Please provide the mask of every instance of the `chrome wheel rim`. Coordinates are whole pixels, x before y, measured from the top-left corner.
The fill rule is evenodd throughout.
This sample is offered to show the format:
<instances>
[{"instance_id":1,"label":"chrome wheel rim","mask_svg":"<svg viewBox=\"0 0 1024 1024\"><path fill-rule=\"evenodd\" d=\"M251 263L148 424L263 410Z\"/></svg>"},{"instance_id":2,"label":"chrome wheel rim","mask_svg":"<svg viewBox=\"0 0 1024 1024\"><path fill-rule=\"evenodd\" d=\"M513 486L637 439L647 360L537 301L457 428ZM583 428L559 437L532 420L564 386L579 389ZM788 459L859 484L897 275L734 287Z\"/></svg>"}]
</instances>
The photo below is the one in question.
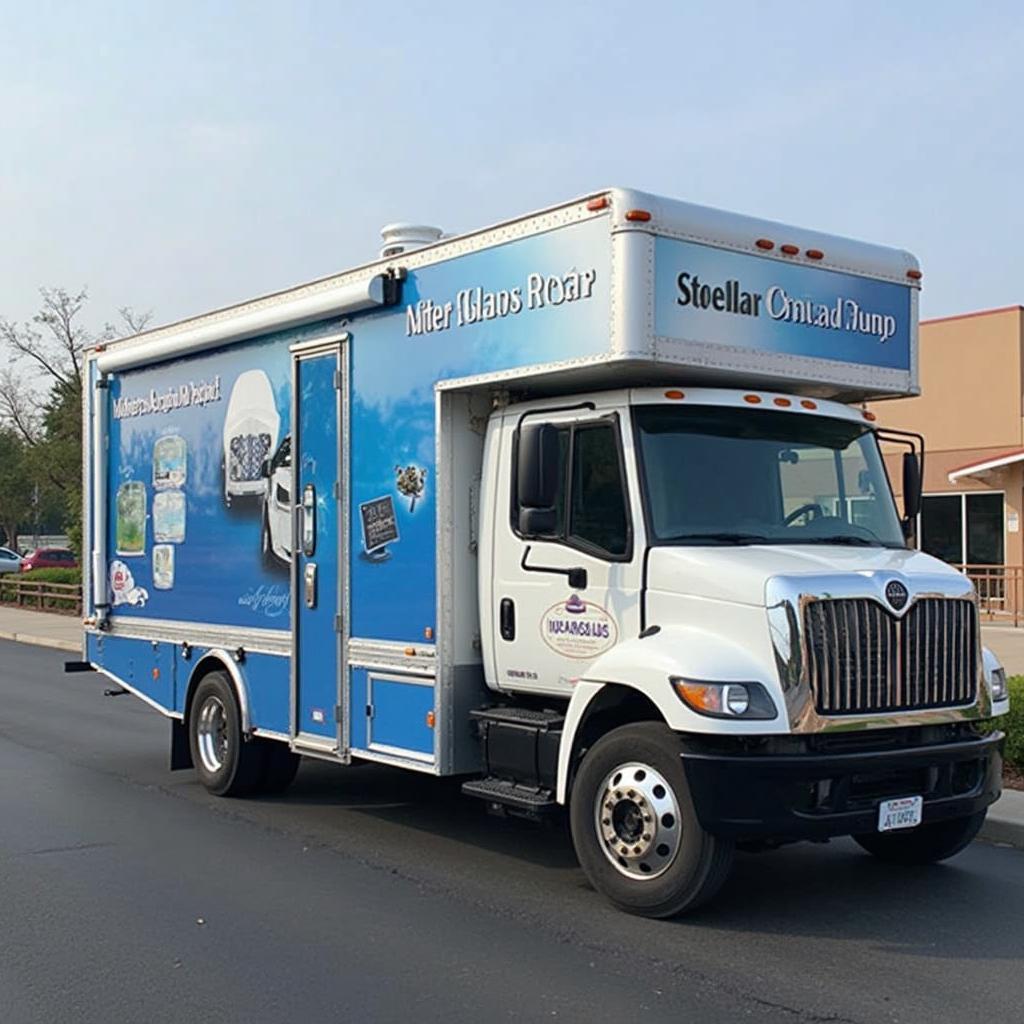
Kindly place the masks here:
<instances>
[{"instance_id":1,"label":"chrome wheel rim","mask_svg":"<svg viewBox=\"0 0 1024 1024\"><path fill-rule=\"evenodd\" d=\"M200 709L197 724L197 742L200 758L204 768L211 774L219 772L225 763L227 750L227 720L223 702L217 697L211 694L204 702Z\"/></svg>"},{"instance_id":2,"label":"chrome wheel rim","mask_svg":"<svg viewBox=\"0 0 1024 1024\"><path fill-rule=\"evenodd\" d=\"M595 805L595 826L601 847L606 857L619 872L632 879L648 881L658 877L670 867L678 854L682 839L682 824L677 800L671 787L657 770L643 763L631 762L620 765L608 774L599 790Z\"/></svg>"}]
</instances>

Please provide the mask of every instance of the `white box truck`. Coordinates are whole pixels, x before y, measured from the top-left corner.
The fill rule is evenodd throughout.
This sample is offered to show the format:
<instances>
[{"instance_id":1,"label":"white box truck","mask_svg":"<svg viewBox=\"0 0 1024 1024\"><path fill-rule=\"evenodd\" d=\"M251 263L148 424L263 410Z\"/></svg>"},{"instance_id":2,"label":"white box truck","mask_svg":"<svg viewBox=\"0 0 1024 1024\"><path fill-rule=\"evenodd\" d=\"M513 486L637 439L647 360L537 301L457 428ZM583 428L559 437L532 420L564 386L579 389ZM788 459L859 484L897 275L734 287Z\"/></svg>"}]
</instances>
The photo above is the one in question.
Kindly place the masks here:
<instances>
[{"instance_id":1,"label":"white box truck","mask_svg":"<svg viewBox=\"0 0 1024 1024\"><path fill-rule=\"evenodd\" d=\"M972 839L1000 789L1002 736L993 722L1008 709L1005 673L980 641L977 597L965 576L914 547L923 451L919 438L885 431L863 401L917 393L918 263L907 253L615 188L455 238L422 229L391 230L381 258L341 274L95 348L86 360L86 543L89 550L84 661L169 717L172 768L192 767L211 792L235 796L288 786L301 755L343 764L371 761L462 780L492 811L538 818L567 811L580 863L593 885L623 910L660 918L706 902L725 880L734 850L849 834L884 861L929 862L952 856ZM901 506L895 501L889 471L901 473Z\"/></svg>"}]
</instances>

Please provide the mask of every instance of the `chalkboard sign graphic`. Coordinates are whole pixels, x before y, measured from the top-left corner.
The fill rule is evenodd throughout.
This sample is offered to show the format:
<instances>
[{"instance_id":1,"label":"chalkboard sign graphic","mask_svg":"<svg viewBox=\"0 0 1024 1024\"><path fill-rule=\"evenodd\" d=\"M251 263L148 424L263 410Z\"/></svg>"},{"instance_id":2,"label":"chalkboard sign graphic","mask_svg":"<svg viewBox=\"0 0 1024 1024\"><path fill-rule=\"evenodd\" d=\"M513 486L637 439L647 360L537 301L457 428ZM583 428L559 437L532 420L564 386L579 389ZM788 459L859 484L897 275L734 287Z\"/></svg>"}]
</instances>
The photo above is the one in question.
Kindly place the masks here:
<instances>
[{"instance_id":1,"label":"chalkboard sign graphic","mask_svg":"<svg viewBox=\"0 0 1024 1024\"><path fill-rule=\"evenodd\" d=\"M382 561L390 557L386 545L396 542L400 539L392 496L388 495L363 503L359 506L365 557L373 561Z\"/></svg>"}]
</instances>

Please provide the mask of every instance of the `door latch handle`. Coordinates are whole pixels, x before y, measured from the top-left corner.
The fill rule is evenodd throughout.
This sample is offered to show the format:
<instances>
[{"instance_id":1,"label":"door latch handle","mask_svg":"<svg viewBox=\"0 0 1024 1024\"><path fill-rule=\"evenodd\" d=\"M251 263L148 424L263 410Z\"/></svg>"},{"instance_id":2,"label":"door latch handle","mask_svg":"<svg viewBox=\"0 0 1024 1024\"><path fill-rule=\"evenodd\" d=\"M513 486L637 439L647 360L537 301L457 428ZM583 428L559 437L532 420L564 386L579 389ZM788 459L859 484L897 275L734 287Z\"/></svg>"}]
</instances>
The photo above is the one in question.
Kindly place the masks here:
<instances>
[{"instance_id":1,"label":"door latch handle","mask_svg":"<svg viewBox=\"0 0 1024 1024\"><path fill-rule=\"evenodd\" d=\"M317 590L317 567L315 562L308 562L305 566L303 575L304 587L304 598L306 606L311 609L316 606Z\"/></svg>"},{"instance_id":2,"label":"door latch handle","mask_svg":"<svg viewBox=\"0 0 1024 1024\"><path fill-rule=\"evenodd\" d=\"M500 608L500 634L502 639L506 641L511 641L515 639L516 630L515 625L515 608L514 601L510 598L505 598L501 599Z\"/></svg>"}]
</instances>

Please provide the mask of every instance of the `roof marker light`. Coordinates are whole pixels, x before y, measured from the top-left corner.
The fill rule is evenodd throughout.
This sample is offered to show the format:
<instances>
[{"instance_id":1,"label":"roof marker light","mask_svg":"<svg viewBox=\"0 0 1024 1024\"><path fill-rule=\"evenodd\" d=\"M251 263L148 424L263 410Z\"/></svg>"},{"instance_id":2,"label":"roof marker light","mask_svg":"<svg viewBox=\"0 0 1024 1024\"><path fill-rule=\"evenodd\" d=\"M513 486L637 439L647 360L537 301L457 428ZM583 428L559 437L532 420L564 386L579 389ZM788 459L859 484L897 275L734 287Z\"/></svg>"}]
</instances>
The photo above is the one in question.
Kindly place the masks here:
<instances>
[{"instance_id":1,"label":"roof marker light","mask_svg":"<svg viewBox=\"0 0 1024 1024\"><path fill-rule=\"evenodd\" d=\"M917 269L909 269L906 273L907 278L917 281L921 279L923 275L921 271Z\"/></svg>"},{"instance_id":2,"label":"roof marker light","mask_svg":"<svg viewBox=\"0 0 1024 1024\"><path fill-rule=\"evenodd\" d=\"M759 404L763 401L760 396L753 394L747 394L743 396L745 402L752 404Z\"/></svg>"},{"instance_id":3,"label":"roof marker light","mask_svg":"<svg viewBox=\"0 0 1024 1024\"><path fill-rule=\"evenodd\" d=\"M600 196L589 200L586 205L586 208L590 211L597 211L605 209L611 204L608 196Z\"/></svg>"},{"instance_id":4,"label":"roof marker light","mask_svg":"<svg viewBox=\"0 0 1024 1024\"><path fill-rule=\"evenodd\" d=\"M680 390L669 390L664 392L664 397L673 400L680 400L685 398L685 393Z\"/></svg>"},{"instance_id":5,"label":"roof marker light","mask_svg":"<svg viewBox=\"0 0 1024 1024\"><path fill-rule=\"evenodd\" d=\"M774 249L774 242L766 238L760 238L756 240L755 245L760 249L768 251Z\"/></svg>"},{"instance_id":6,"label":"roof marker light","mask_svg":"<svg viewBox=\"0 0 1024 1024\"><path fill-rule=\"evenodd\" d=\"M800 404L802 408L809 410L817 410L817 405L814 401L807 399L803 399Z\"/></svg>"},{"instance_id":7,"label":"roof marker light","mask_svg":"<svg viewBox=\"0 0 1024 1024\"><path fill-rule=\"evenodd\" d=\"M862 411L863 418L869 421L874 422L877 418L876 414L869 411Z\"/></svg>"},{"instance_id":8,"label":"roof marker light","mask_svg":"<svg viewBox=\"0 0 1024 1024\"><path fill-rule=\"evenodd\" d=\"M785 408L789 407L793 404L790 399L782 397L776 397L773 401L776 406Z\"/></svg>"},{"instance_id":9,"label":"roof marker light","mask_svg":"<svg viewBox=\"0 0 1024 1024\"><path fill-rule=\"evenodd\" d=\"M636 222L646 222L650 221L652 216L650 212L642 209L632 209L627 211L624 216L627 221Z\"/></svg>"},{"instance_id":10,"label":"roof marker light","mask_svg":"<svg viewBox=\"0 0 1024 1024\"><path fill-rule=\"evenodd\" d=\"M786 243L780 246L780 251L787 255L798 255L800 251L798 246Z\"/></svg>"},{"instance_id":11,"label":"roof marker light","mask_svg":"<svg viewBox=\"0 0 1024 1024\"><path fill-rule=\"evenodd\" d=\"M824 253L818 249L808 249L804 251L806 257L813 260L820 260L824 258Z\"/></svg>"}]
</instances>

